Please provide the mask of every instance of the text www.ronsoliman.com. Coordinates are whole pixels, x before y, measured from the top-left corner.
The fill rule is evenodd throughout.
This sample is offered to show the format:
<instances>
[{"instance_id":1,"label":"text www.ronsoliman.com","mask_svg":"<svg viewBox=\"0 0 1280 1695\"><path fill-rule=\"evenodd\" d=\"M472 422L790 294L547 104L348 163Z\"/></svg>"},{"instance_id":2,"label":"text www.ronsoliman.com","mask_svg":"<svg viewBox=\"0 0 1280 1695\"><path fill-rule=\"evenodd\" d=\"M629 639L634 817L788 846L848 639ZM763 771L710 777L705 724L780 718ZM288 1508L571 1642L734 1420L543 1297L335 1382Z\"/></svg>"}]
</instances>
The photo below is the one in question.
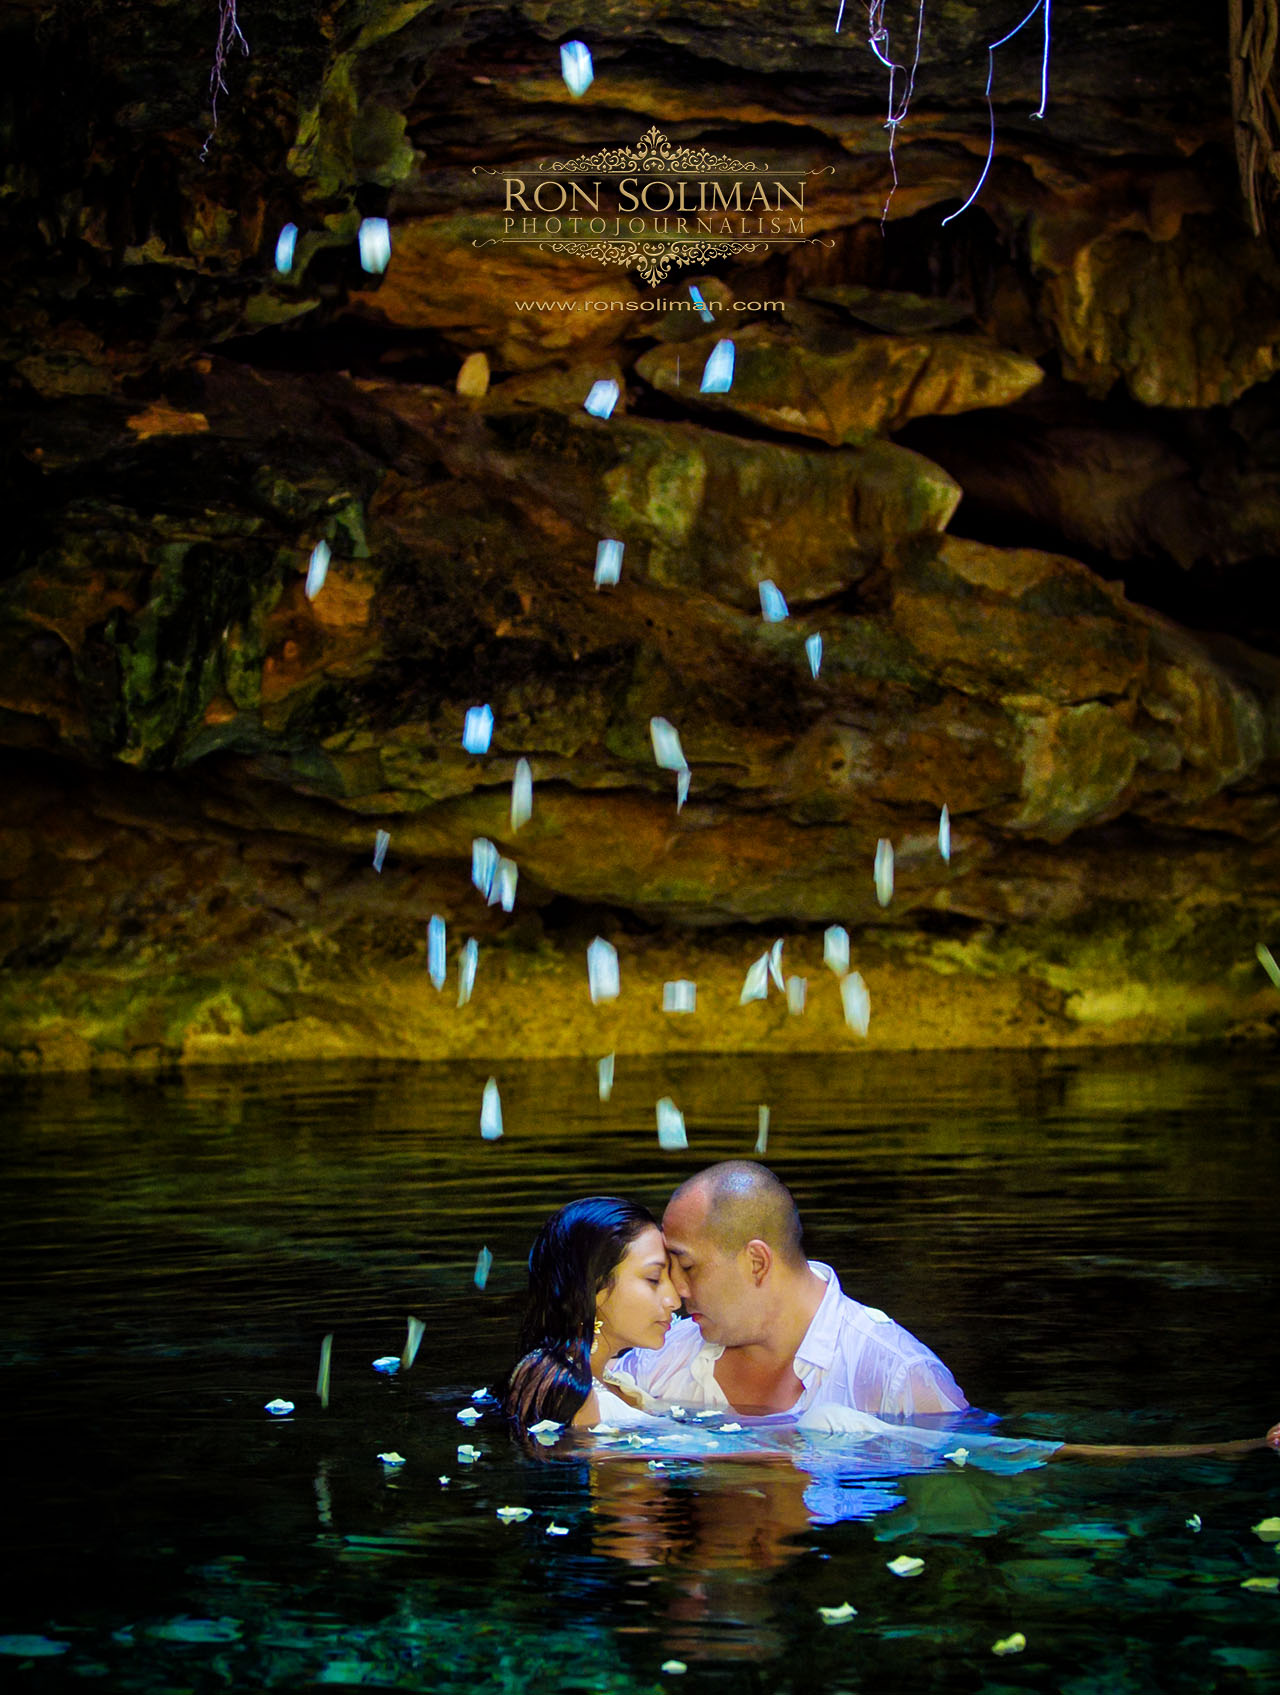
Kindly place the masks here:
<instances>
[{"instance_id":1,"label":"text www.ronsoliman.com","mask_svg":"<svg viewBox=\"0 0 1280 1695\"><path fill-rule=\"evenodd\" d=\"M524 300L514 299L512 303L518 312L609 312L614 311L639 312L698 311L698 306L694 302L681 300ZM704 307L714 311L785 311L786 302L780 298L759 300L735 301L730 305L714 300L705 300Z\"/></svg>"}]
</instances>

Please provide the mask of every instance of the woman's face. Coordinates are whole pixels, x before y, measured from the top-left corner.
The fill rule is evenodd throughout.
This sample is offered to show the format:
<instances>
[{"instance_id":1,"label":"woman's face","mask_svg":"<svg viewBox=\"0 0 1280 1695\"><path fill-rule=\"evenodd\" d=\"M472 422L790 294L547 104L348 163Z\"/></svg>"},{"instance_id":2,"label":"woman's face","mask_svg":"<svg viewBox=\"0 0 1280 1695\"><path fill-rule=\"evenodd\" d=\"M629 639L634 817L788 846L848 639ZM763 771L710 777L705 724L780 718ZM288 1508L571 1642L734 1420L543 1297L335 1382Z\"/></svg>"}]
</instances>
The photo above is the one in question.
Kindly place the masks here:
<instances>
[{"instance_id":1,"label":"woman's face","mask_svg":"<svg viewBox=\"0 0 1280 1695\"><path fill-rule=\"evenodd\" d=\"M603 1322L595 1358L599 1361L632 1347L655 1349L661 1346L680 1300L669 1274L668 1258L662 1234L655 1226L646 1226L631 1244L617 1268L611 1284L597 1295L596 1316Z\"/></svg>"}]
</instances>

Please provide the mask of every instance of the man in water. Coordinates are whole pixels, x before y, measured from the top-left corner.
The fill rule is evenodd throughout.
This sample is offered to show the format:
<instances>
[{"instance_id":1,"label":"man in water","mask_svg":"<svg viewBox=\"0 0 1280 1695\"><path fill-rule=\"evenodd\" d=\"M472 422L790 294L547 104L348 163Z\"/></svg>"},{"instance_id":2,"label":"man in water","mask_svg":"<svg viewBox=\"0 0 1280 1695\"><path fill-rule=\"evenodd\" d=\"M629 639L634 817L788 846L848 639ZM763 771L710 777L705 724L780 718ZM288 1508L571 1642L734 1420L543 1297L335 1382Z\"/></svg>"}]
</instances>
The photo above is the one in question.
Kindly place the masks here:
<instances>
[{"instance_id":1,"label":"man in water","mask_svg":"<svg viewBox=\"0 0 1280 1695\"><path fill-rule=\"evenodd\" d=\"M735 1160L712 1166L683 1183L671 1197L662 1220L673 1280L689 1317L674 1322L661 1350L632 1351L620 1363L622 1372L652 1397L696 1407L728 1407L748 1417L794 1419L818 1402L882 1415L907 1417L963 1411L969 1404L949 1371L931 1351L883 1312L845 1297L833 1269L803 1255L801 1222L791 1193L768 1169L754 1162Z\"/></svg>"}]
</instances>

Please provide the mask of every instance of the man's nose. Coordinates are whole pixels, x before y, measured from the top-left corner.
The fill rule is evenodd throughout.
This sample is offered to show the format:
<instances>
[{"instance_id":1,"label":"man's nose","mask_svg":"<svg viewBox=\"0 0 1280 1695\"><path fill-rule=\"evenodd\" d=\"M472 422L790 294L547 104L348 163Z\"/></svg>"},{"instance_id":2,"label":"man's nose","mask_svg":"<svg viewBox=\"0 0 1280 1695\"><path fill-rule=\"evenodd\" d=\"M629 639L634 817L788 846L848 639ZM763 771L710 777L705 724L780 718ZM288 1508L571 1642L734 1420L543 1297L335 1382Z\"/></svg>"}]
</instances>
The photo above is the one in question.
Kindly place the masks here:
<instances>
[{"instance_id":1,"label":"man's nose","mask_svg":"<svg viewBox=\"0 0 1280 1695\"><path fill-rule=\"evenodd\" d=\"M676 1266L671 1269L671 1279L679 1298L680 1304L687 1303L691 1296L691 1290L687 1279L680 1268Z\"/></svg>"}]
</instances>

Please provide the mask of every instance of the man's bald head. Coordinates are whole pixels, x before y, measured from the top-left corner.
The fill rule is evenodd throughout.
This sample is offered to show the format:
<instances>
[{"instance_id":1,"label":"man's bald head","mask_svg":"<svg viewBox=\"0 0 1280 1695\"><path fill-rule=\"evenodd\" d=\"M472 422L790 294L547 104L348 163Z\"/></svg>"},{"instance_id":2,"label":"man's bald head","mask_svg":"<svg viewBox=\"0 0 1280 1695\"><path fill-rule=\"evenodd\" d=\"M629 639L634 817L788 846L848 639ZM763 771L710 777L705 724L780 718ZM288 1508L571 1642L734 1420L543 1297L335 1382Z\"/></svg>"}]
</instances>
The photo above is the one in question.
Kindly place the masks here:
<instances>
[{"instance_id":1,"label":"man's bald head","mask_svg":"<svg viewBox=\"0 0 1280 1695\"><path fill-rule=\"evenodd\" d=\"M715 1165L691 1177L674 1192L668 1204L667 1216L687 1217L695 1208L705 1236L722 1254L737 1255L752 1239L766 1242L780 1262L796 1270L805 1266L800 1218L792 1194L770 1170L755 1162L735 1159Z\"/></svg>"}]
</instances>

